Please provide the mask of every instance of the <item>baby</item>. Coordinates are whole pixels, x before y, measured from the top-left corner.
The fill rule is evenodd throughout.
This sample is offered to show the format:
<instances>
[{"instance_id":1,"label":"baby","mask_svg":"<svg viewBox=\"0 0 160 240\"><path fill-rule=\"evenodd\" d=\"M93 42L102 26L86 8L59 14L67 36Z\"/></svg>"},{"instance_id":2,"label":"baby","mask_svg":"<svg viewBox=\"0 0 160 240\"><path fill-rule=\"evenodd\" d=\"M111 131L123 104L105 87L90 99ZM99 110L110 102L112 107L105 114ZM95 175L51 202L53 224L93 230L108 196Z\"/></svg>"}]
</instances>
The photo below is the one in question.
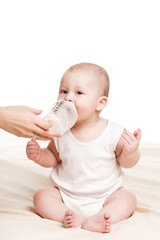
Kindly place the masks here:
<instances>
[{"instance_id":1,"label":"baby","mask_svg":"<svg viewBox=\"0 0 160 240\"><path fill-rule=\"evenodd\" d=\"M130 168L134 166L139 159L140 155L138 148L141 137L141 132L138 128L133 134L125 130L122 126L104 118L100 117L100 112L106 107L109 90L109 80L107 72L101 67L97 65L89 63L80 63L69 68L62 77L59 90L58 100L63 100L71 102L76 108L78 115L77 121L74 126L60 137L56 137L50 141L47 148L41 149L36 140L29 141L27 145L26 152L29 159L44 167L52 167L50 178L53 182L53 186L42 189L35 193L34 198L34 205L36 210L42 217L61 222L68 228L81 226L81 228L91 231L105 233L110 231L111 224L113 224L128 218L134 213L136 206L136 199L134 195L123 188L123 175L121 171L121 167Z\"/></svg>"}]
</instances>

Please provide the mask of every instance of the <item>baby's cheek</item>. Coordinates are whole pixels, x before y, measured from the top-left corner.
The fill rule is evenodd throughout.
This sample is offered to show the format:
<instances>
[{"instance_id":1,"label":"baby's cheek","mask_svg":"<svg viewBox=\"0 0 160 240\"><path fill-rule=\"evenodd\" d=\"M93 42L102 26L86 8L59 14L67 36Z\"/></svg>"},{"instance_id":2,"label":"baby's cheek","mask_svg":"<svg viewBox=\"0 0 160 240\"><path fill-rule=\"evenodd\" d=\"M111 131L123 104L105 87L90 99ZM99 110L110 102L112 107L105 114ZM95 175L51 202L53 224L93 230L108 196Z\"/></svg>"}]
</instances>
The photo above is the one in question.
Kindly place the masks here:
<instances>
[{"instance_id":1,"label":"baby's cheek","mask_svg":"<svg viewBox=\"0 0 160 240\"><path fill-rule=\"evenodd\" d=\"M78 118L82 116L84 113L84 108L82 107L76 107L77 112L78 116Z\"/></svg>"}]
</instances>

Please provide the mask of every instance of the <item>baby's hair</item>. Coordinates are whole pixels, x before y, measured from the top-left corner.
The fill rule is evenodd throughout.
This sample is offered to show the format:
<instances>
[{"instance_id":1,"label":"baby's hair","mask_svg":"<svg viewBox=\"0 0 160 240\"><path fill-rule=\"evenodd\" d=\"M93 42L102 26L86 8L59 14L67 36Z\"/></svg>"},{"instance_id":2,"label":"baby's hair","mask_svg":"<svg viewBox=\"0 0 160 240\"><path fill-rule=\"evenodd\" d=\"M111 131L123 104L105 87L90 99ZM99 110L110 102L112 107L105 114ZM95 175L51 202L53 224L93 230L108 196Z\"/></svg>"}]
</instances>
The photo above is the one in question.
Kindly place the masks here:
<instances>
[{"instance_id":1,"label":"baby's hair","mask_svg":"<svg viewBox=\"0 0 160 240\"><path fill-rule=\"evenodd\" d=\"M97 73L98 73L100 79L104 80L104 90L103 95L107 97L108 97L109 93L109 77L105 69L102 67L98 65L92 63L82 62L84 63L80 63L72 66L66 71L72 71L82 69L91 70L96 72Z\"/></svg>"}]
</instances>

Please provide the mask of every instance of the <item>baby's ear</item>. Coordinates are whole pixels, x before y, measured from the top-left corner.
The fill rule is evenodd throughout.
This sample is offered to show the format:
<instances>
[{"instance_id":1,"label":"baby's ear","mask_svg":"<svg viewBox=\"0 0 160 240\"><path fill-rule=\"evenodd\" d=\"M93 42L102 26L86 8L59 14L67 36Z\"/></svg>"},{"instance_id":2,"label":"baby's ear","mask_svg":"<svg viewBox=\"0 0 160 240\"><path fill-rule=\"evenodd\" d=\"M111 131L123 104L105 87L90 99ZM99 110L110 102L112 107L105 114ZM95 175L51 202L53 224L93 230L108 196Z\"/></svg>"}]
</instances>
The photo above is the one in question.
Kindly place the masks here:
<instances>
[{"instance_id":1,"label":"baby's ear","mask_svg":"<svg viewBox=\"0 0 160 240\"><path fill-rule=\"evenodd\" d=\"M103 96L99 98L96 110L98 111L102 111L105 107L107 103L108 100L106 96Z\"/></svg>"}]
</instances>

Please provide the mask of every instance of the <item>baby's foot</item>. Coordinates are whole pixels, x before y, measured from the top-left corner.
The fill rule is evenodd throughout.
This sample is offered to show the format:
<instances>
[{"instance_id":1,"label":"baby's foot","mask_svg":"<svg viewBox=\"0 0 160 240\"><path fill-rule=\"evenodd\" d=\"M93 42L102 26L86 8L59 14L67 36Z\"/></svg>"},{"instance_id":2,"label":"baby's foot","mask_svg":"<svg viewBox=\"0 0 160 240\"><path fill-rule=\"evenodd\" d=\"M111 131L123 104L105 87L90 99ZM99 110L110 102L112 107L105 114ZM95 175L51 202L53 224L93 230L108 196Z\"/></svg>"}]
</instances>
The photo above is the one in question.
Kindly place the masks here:
<instances>
[{"instance_id":1,"label":"baby's foot","mask_svg":"<svg viewBox=\"0 0 160 240\"><path fill-rule=\"evenodd\" d=\"M64 220L64 226L67 228L74 228L80 226L86 219L83 217L75 213L71 210L67 210L65 213Z\"/></svg>"},{"instance_id":2,"label":"baby's foot","mask_svg":"<svg viewBox=\"0 0 160 240\"><path fill-rule=\"evenodd\" d=\"M99 213L91 217L84 222L83 221L82 228L84 229L95 232L107 233L110 232L110 214L108 213Z\"/></svg>"}]
</instances>

